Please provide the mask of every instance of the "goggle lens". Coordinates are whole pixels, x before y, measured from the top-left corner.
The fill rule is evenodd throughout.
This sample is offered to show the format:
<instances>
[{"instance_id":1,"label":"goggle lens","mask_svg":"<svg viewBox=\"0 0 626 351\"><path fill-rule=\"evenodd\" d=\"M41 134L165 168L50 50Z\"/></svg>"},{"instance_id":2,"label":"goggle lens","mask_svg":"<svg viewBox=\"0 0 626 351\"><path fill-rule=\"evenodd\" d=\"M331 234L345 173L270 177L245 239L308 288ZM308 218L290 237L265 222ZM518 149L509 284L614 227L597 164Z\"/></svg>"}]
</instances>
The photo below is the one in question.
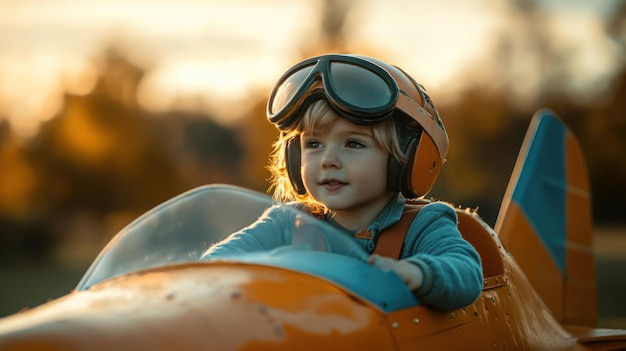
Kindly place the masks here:
<instances>
[{"instance_id":1,"label":"goggle lens","mask_svg":"<svg viewBox=\"0 0 626 351\"><path fill-rule=\"evenodd\" d=\"M378 75L364 68L350 64L338 62L331 62L329 71L329 81L332 91L341 102L348 105L352 109L356 108L360 110L379 109L388 106L392 99L392 88Z\"/></svg>"},{"instance_id":2,"label":"goggle lens","mask_svg":"<svg viewBox=\"0 0 626 351\"><path fill-rule=\"evenodd\" d=\"M313 69L314 65L305 67L292 74L277 88L276 93L270 103L270 111L274 114L283 110L288 103L292 100L297 92L302 86L307 77Z\"/></svg>"}]
</instances>

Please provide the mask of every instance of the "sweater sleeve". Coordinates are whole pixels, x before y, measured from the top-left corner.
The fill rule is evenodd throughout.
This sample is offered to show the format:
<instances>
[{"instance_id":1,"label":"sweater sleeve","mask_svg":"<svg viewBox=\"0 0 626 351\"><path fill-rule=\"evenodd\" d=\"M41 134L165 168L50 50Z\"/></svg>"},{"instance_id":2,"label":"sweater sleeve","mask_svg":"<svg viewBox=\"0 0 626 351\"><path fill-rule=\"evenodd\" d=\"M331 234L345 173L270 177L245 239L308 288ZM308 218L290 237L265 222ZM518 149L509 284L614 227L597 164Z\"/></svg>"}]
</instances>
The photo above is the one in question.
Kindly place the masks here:
<instances>
[{"instance_id":1,"label":"sweater sleeve","mask_svg":"<svg viewBox=\"0 0 626 351\"><path fill-rule=\"evenodd\" d=\"M244 228L230 235L225 239L213 245L203 254L201 259L206 259L221 258L247 252L264 251L271 250L291 242L291 236L292 229L290 225L293 221L289 221L290 215L284 208L278 206L274 206L267 209L255 222Z\"/></svg>"},{"instance_id":2,"label":"sweater sleeve","mask_svg":"<svg viewBox=\"0 0 626 351\"><path fill-rule=\"evenodd\" d=\"M414 292L420 302L435 308L443 310L450 310L467 306L476 300L482 291L483 282L482 269L479 255L471 244L462 238L457 225L458 220L455 210L446 203L438 202L427 205L421 209L409 228L402 252L402 258L419 266L423 270L424 278L422 286Z\"/></svg>"}]
</instances>

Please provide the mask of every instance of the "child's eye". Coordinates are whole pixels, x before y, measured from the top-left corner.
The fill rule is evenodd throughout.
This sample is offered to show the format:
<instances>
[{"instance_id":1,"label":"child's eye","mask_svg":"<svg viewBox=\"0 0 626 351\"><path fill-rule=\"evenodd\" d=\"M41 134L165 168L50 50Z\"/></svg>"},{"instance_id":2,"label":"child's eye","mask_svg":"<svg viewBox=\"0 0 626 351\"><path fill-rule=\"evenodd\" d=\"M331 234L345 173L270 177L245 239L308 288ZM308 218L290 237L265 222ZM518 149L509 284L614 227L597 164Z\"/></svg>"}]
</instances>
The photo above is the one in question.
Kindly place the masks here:
<instances>
[{"instance_id":1,"label":"child's eye","mask_svg":"<svg viewBox=\"0 0 626 351\"><path fill-rule=\"evenodd\" d=\"M321 147L321 143L319 141L313 140L309 140L304 142L304 147L312 149Z\"/></svg>"},{"instance_id":2,"label":"child's eye","mask_svg":"<svg viewBox=\"0 0 626 351\"><path fill-rule=\"evenodd\" d=\"M361 148L366 146L362 143L358 141L352 140L348 140L346 143L346 147L351 148Z\"/></svg>"}]
</instances>

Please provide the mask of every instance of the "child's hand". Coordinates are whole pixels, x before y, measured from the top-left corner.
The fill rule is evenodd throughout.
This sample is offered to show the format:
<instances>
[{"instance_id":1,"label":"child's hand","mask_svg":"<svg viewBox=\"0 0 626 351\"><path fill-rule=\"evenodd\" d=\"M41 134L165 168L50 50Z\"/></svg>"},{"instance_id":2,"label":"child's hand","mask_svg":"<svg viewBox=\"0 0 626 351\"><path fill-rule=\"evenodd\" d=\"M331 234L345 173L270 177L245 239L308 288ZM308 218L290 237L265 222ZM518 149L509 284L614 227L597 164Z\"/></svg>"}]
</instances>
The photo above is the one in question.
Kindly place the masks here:
<instances>
[{"instance_id":1,"label":"child's hand","mask_svg":"<svg viewBox=\"0 0 626 351\"><path fill-rule=\"evenodd\" d=\"M390 270L399 275L412 291L418 289L423 284L423 272L418 266L407 261L394 259L381 256L374 254L368 258L367 262L376 266L384 270Z\"/></svg>"}]
</instances>

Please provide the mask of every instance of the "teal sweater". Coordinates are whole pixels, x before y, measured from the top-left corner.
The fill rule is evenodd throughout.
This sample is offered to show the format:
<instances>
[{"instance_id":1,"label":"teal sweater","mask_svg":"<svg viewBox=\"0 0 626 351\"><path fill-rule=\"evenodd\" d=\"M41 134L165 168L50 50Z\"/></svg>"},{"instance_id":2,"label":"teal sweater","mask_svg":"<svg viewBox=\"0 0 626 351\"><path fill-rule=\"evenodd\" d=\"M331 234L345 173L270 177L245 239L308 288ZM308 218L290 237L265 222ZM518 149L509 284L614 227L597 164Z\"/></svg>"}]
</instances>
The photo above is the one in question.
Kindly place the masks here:
<instances>
[{"instance_id":1,"label":"teal sweater","mask_svg":"<svg viewBox=\"0 0 626 351\"><path fill-rule=\"evenodd\" d=\"M482 290L483 280L480 258L473 246L462 238L457 226L457 216L455 210L444 202L434 202L422 207L410 226L402 247L400 258L418 265L424 273L424 283L414 293L421 303L443 310L450 310L467 306L477 299ZM291 243L290 234L293 230L293 218L286 219L283 212L277 212L270 209L255 224L232 235L228 238L210 248L204 258L222 257L242 252L262 251L269 250ZM366 229L372 233L371 237L353 239L363 247L368 254L373 253L381 232L399 221L402 215L406 201L402 196L398 194ZM350 236L354 238L354 233L329 220L331 224Z\"/></svg>"}]
</instances>

